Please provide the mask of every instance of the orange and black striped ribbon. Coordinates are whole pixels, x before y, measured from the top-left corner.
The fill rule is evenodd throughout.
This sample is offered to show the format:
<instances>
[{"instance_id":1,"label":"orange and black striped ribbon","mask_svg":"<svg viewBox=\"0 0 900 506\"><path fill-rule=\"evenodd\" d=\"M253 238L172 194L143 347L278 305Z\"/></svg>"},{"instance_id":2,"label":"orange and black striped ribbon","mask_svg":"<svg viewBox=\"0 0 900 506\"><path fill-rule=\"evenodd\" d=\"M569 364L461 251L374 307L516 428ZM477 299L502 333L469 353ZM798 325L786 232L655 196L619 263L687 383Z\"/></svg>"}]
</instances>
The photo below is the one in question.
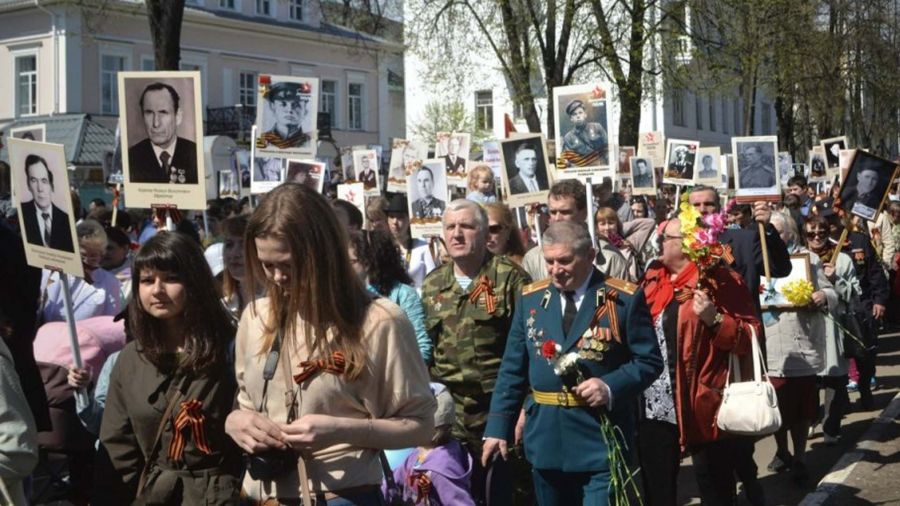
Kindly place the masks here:
<instances>
[{"instance_id":1,"label":"orange and black striped ribbon","mask_svg":"<svg viewBox=\"0 0 900 506\"><path fill-rule=\"evenodd\" d=\"M211 453L205 434L204 425L205 417L201 410L202 405L201 401L196 399L181 402L181 409L174 421L174 435L169 447L168 454L169 459L174 462L181 461L183 457L183 452L187 442L185 435L186 430L189 429L194 442L194 446L203 453L207 454Z\"/></svg>"},{"instance_id":2,"label":"orange and black striped ribbon","mask_svg":"<svg viewBox=\"0 0 900 506\"><path fill-rule=\"evenodd\" d=\"M683 303L693 298L693 290L689 288L685 287L686 288L680 288L675 291L675 298L679 303Z\"/></svg>"},{"instance_id":3,"label":"orange and black striped ribbon","mask_svg":"<svg viewBox=\"0 0 900 506\"><path fill-rule=\"evenodd\" d=\"M621 343L621 337L619 329L619 323L615 300L617 296L617 290L608 287L606 294L604 303L596 308L593 316L591 326L592 328L599 324L599 320L604 316L608 316L609 327L613 337L617 342Z\"/></svg>"},{"instance_id":4,"label":"orange and black striped ribbon","mask_svg":"<svg viewBox=\"0 0 900 506\"><path fill-rule=\"evenodd\" d=\"M567 150L560 153L560 155L557 160L557 168L563 169L568 167L570 163L576 167L589 166L600 160L600 151L594 151L586 155L581 155L574 151Z\"/></svg>"},{"instance_id":5,"label":"orange and black striped ribbon","mask_svg":"<svg viewBox=\"0 0 900 506\"><path fill-rule=\"evenodd\" d=\"M496 297L493 291L493 283L486 275L482 275L477 284L470 294L469 299L470 303L476 304L479 298L483 293L485 296L485 306L488 313L493 314L496 309Z\"/></svg>"},{"instance_id":6,"label":"orange and black striped ribbon","mask_svg":"<svg viewBox=\"0 0 900 506\"><path fill-rule=\"evenodd\" d=\"M295 383L301 384L319 371L323 371L331 374L338 375L342 374L345 370L346 366L346 362L344 354L340 351L334 351L331 356L331 360L320 359L316 360L303 361L299 364L303 371L293 376Z\"/></svg>"}]
</instances>

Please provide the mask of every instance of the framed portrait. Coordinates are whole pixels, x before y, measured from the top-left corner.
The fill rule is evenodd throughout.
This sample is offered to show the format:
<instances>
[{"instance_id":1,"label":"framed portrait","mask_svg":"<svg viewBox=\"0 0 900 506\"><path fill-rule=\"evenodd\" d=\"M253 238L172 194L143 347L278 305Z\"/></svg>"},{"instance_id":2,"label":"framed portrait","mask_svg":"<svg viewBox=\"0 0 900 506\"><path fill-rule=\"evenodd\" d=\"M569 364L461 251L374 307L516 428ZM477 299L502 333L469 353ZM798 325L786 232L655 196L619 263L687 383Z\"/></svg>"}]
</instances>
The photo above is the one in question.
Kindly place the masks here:
<instances>
[{"instance_id":1,"label":"framed portrait","mask_svg":"<svg viewBox=\"0 0 900 506\"><path fill-rule=\"evenodd\" d=\"M8 147L13 198L20 220L24 247L28 264L37 268L50 268L84 278L84 273L77 240L66 159L63 145L10 138Z\"/></svg>"},{"instance_id":2,"label":"framed portrait","mask_svg":"<svg viewBox=\"0 0 900 506\"><path fill-rule=\"evenodd\" d=\"M513 139L499 141L503 163L503 187L507 196L507 203L512 207L545 202L552 182L542 134L531 134Z\"/></svg>"},{"instance_id":3,"label":"framed portrait","mask_svg":"<svg viewBox=\"0 0 900 506\"><path fill-rule=\"evenodd\" d=\"M759 295L760 305L762 309L773 308L791 308L796 307L783 295L783 288L786 284L799 279L812 283L813 281L810 258L808 253L790 255L790 261L792 266L790 274L786 277L782 278L771 278L767 284L765 277L761 277L760 283L761 291Z\"/></svg>"},{"instance_id":4,"label":"framed portrait","mask_svg":"<svg viewBox=\"0 0 900 506\"><path fill-rule=\"evenodd\" d=\"M840 151L848 148L848 141L846 136L841 136L825 139L823 139L820 143L825 156L826 169L836 170L840 168Z\"/></svg>"},{"instance_id":5,"label":"framed portrait","mask_svg":"<svg viewBox=\"0 0 900 506\"><path fill-rule=\"evenodd\" d=\"M777 153L778 159L777 165L780 173L780 180L783 187L787 189L788 182L794 175L792 156L789 152L782 151Z\"/></svg>"},{"instance_id":6,"label":"framed portrait","mask_svg":"<svg viewBox=\"0 0 900 506\"><path fill-rule=\"evenodd\" d=\"M131 207L175 206L180 209L206 209L206 173L203 146L202 102L199 72L168 72L118 72L118 80L121 144L125 182L125 197Z\"/></svg>"},{"instance_id":7,"label":"framed portrait","mask_svg":"<svg viewBox=\"0 0 900 506\"><path fill-rule=\"evenodd\" d=\"M343 184L338 184L336 188L337 198L352 203L362 213L363 219L363 228L367 228L367 218L365 206L365 191L362 183L356 182L357 183Z\"/></svg>"},{"instance_id":8,"label":"framed portrait","mask_svg":"<svg viewBox=\"0 0 900 506\"><path fill-rule=\"evenodd\" d=\"M244 149L236 149L232 152L233 166L235 171L238 175L242 192L245 190L249 191L251 184L251 173L250 150Z\"/></svg>"},{"instance_id":9,"label":"framed portrait","mask_svg":"<svg viewBox=\"0 0 900 506\"><path fill-rule=\"evenodd\" d=\"M808 182L823 182L828 180L826 171L825 154L823 149L821 146L817 146L809 151L809 171Z\"/></svg>"},{"instance_id":10,"label":"framed portrait","mask_svg":"<svg viewBox=\"0 0 900 506\"><path fill-rule=\"evenodd\" d=\"M637 156L642 157L649 158L653 164L653 168L661 168L665 166L666 156L666 147L664 135L659 131L653 131L649 132L641 132L639 136Z\"/></svg>"},{"instance_id":11,"label":"framed portrait","mask_svg":"<svg viewBox=\"0 0 900 506\"><path fill-rule=\"evenodd\" d=\"M236 172L231 169L218 171L218 190L217 194L218 198L225 198L240 199L240 188L238 178Z\"/></svg>"},{"instance_id":12,"label":"framed portrait","mask_svg":"<svg viewBox=\"0 0 900 506\"><path fill-rule=\"evenodd\" d=\"M652 159L648 157L641 157L635 156L630 159L630 164L632 191L633 195L649 195L654 196L657 194L656 187L656 175L652 165Z\"/></svg>"},{"instance_id":13,"label":"framed portrait","mask_svg":"<svg viewBox=\"0 0 900 506\"><path fill-rule=\"evenodd\" d=\"M698 149L696 158L697 164L694 171L694 184L700 185L701 184L716 187L720 185L722 180L720 167L721 151L720 147L707 147Z\"/></svg>"},{"instance_id":14,"label":"framed portrait","mask_svg":"<svg viewBox=\"0 0 900 506\"><path fill-rule=\"evenodd\" d=\"M893 162L876 156L861 150L854 150L855 153L850 164L850 169L840 189L839 198L835 204L846 212L873 222L877 217L889 192L891 184L897 175L899 166Z\"/></svg>"},{"instance_id":15,"label":"framed portrait","mask_svg":"<svg viewBox=\"0 0 900 506\"><path fill-rule=\"evenodd\" d=\"M754 137L732 137L732 151L735 158L735 181L736 199L740 202L749 202L761 199L781 199L780 171L776 170L777 158L777 136L758 136Z\"/></svg>"},{"instance_id":16,"label":"framed portrait","mask_svg":"<svg viewBox=\"0 0 900 506\"><path fill-rule=\"evenodd\" d=\"M492 168L497 188L501 188L504 169L502 151L499 142L493 140L482 142L482 161Z\"/></svg>"},{"instance_id":17,"label":"framed portrait","mask_svg":"<svg viewBox=\"0 0 900 506\"><path fill-rule=\"evenodd\" d=\"M258 78L257 98L256 135L254 142L258 152L266 155L283 157L294 156L314 156L316 151L319 86L319 78L260 74Z\"/></svg>"},{"instance_id":18,"label":"framed portrait","mask_svg":"<svg viewBox=\"0 0 900 506\"><path fill-rule=\"evenodd\" d=\"M855 154L856 149L846 149L840 151L839 158L839 168L837 172L840 182L844 181L849 171L850 165ZM828 174L833 174L830 170Z\"/></svg>"},{"instance_id":19,"label":"framed portrait","mask_svg":"<svg viewBox=\"0 0 900 506\"><path fill-rule=\"evenodd\" d=\"M315 160L307 159L286 159L287 171L285 182L289 182L302 184L319 193L322 193L325 180L326 164Z\"/></svg>"},{"instance_id":20,"label":"framed portrait","mask_svg":"<svg viewBox=\"0 0 900 506\"><path fill-rule=\"evenodd\" d=\"M355 173L353 170L353 161L352 152L355 147L347 146L342 146L339 153L340 159L340 167L341 181L349 183L351 182L355 182ZM356 149L364 149L364 147L359 147Z\"/></svg>"},{"instance_id":21,"label":"framed portrait","mask_svg":"<svg viewBox=\"0 0 900 506\"><path fill-rule=\"evenodd\" d=\"M693 184L694 176L693 177L699 145L699 141L670 139L667 142L666 155L664 169L663 182L667 184L682 185L689 185Z\"/></svg>"},{"instance_id":22,"label":"framed portrait","mask_svg":"<svg viewBox=\"0 0 900 506\"><path fill-rule=\"evenodd\" d=\"M619 146L617 149L617 157L618 161L617 168L617 173L620 175L630 175L630 158L636 155L636 148L633 146Z\"/></svg>"},{"instance_id":23,"label":"framed portrait","mask_svg":"<svg viewBox=\"0 0 900 506\"><path fill-rule=\"evenodd\" d=\"M285 160L277 157L263 156L257 154L251 158L252 164L251 193L256 194L266 193L283 183L284 179Z\"/></svg>"},{"instance_id":24,"label":"framed portrait","mask_svg":"<svg viewBox=\"0 0 900 506\"><path fill-rule=\"evenodd\" d=\"M353 166L355 169L355 181L363 183L366 196L375 196L380 195L380 182L378 170L378 159L377 152L373 149L366 149L362 150L354 150L352 154L353 156Z\"/></svg>"},{"instance_id":25,"label":"framed portrait","mask_svg":"<svg viewBox=\"0 0 900 506\"><path fill-rule=\"evenodd\" d=\"M39 142L47 142L46 137L46 124L34 124L30 125L13 128L9 130L9 138L28 140Z\"/></svg>"},{"instance_id":26,"label":"framed portrait","mask_svg":"<svg viewBox=\"0 0 900 506\"><path fill-rule=\"evenodd\" d=\"M467 180L467 161L469 157L471 144L470 142L471 136L467 133L438 132L437 135L434 153L434 157L443 159L445 163L447 176L449 184L459 186L465 187Z\"/></svg>"},{"instance_id":27,"label":"framed portrait","mask_svg":"<svg viewBox=\"0 0 900 506\"><path fill-rule=\"evenodd\" d=\"M408 198L407 198L412 237L440 236L442 232L441 220L446 208L449 191L449 187L446 175L446 167L445 160L441 158L427 159L414 173L407 177Z\"/></svg>"},{"instance_id":28,"label":"framed portrait","mask_svg":"<svg viewBox=\"0 0 900 506\"><path fill-rule=\"evenodd\" d=\"M597 171L610 165L610 145L608 133L608 85L596 83L591 84L557 87L553 89L555 153L557 175L561 178L588 177L594 176Z\"/></svg>"},{"instance_id":29,"label":"framed portrait","mask_svg":"<svg viewBox=\"0 0 900 506\"><path fill-rule=\"evenodd\" d=\"M389 167L387 190L389 192L395 192L406 193L407 189L406 184L406 178L422 165L428 154L428 145L419 141L403 139L394 139L392 143L391 156Z\"/></svg>"}]
</instances>

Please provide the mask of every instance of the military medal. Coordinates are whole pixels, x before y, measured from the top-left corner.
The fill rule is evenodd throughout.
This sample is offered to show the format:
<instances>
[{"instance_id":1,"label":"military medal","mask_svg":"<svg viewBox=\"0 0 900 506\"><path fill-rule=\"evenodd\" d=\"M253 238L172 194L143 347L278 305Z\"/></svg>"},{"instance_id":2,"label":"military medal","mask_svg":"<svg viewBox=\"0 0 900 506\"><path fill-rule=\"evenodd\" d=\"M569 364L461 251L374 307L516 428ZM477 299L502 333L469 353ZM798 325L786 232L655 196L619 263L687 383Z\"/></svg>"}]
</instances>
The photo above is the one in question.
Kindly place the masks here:
<instances>
[{"instance_id":1,"label":"military medal","mask_svg":"<svg viewBox=\"0 0 900 506\"><path fill-rule=\"evenodd\" d=\"M546 310L548 308L551 297L551 293L550 290L545 290L544 295L542 299L540 304L542 308Z\"/></svg>"}]
</instances>

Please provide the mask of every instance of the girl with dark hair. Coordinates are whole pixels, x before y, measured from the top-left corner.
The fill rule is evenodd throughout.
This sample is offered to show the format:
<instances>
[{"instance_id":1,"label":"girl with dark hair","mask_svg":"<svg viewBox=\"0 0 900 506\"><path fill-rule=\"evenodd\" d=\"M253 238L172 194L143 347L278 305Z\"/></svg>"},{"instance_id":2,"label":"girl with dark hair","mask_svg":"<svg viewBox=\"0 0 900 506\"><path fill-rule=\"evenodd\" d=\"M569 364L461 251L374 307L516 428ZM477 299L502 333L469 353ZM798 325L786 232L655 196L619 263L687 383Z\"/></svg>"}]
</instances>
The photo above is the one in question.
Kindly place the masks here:
<instances>
[{"instance_id":1,"label":"girl with dark hair","mask_svg":"<svg viewBox=\"0 0 900 506\"><path fill-rule=\"evenodd\" d=\"M233 407L235 385L233 373L226 359L226 351L234 334L231 319L219 300L211 272L197 243L180 233L160 233L149 240L136 255L133 267L133 301L129 304L127 329L134 340L123 349L112 373L100 432L101 448L100 477L95 482L105 487L94 495L100 504L129 504L136 500L146 504L233 504L238 496L239 453L224 431L224 420Z\"/></svg>"},{"instance_id":2,"label":"girl with dark hair","mask_svg":"<svg viewBox=\"0 0 900 506\"><path fill-rule=\"evenodd\" d=\"M372 230L351 234L348 252L353 269L371 292L386 297L402 309L413 326L421 354L426 363L430 362L433 346L425 328L424 317L424 310L421 299L412 284L412 280L402 264L398 247L389 232L382 230Z\"/></svg>"},{"instance_id":3,"label":"girl with dark hair","mask_svg":"<svg viewBox=\"0 0 900 506\"><path fill-rule=\"evenodd\" d=\"M379 449L415 447L429 441L433 428L434 399L429 389L427 370L415 345L413 328L398 306L383 298L373 299L352 270L347 251L347 236L326 198L302 185L286 183L267 194L251 217L246 234L247 280L252 284L263 277L267 282L267 296L251 302L241 317L235 345L238 408L227 417L226 431L249 456L243 489L253 505L273 500L283 504L299 504L298 498L315 499L315 504L380 505L382 473Z\"/></svg>"}]
</instances>

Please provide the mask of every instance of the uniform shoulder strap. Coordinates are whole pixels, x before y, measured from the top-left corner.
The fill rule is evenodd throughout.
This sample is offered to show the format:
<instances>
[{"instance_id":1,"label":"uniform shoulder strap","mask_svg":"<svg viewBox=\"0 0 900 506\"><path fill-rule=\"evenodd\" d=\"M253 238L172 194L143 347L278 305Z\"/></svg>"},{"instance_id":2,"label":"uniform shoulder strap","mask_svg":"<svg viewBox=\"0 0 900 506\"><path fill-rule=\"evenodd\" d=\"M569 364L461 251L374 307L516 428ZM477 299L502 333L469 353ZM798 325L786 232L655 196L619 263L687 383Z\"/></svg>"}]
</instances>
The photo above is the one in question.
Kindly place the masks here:
<instances>
[{"instance_id":1,"label":"uniform shoulder strap","mask_svg":"<svg viewBox=\"0 0 900 506\"><path fill-rule=\"evenodd\" d=\"M545 279L538 281L525 285L522 289L522 295L528 295L530 294L546 288L550 285L551 281L550 278L545 278Z\"/></svg>"},{"instance_id":2,"label":"uniform shoulder strap","mask_svg":"<svg viewBox=\"0 0 900 506\"><path fill-rule=\"evenodd\" d=\"M615 289L620 292L624 293L628 295L632 295L638 290L638 285L632 282L618 278L608 277L604 280L607 286Z\"/></svg>"}]
</instances>

